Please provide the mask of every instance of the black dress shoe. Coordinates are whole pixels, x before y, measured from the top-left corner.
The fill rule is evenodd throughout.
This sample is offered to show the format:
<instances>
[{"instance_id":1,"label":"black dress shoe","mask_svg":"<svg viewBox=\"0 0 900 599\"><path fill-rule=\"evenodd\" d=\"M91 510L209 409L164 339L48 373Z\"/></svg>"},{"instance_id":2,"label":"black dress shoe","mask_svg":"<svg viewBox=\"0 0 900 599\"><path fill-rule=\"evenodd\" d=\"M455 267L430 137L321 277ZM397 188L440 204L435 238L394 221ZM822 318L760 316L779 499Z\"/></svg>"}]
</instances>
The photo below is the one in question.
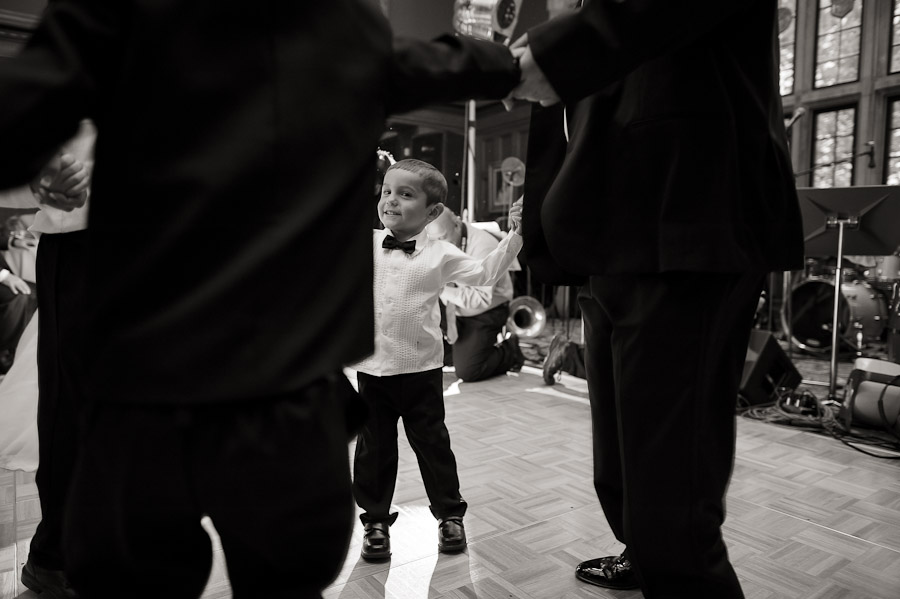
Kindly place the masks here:
<instances>
[{"instance_id":1,"label":"black dress shoe","mask_svg":"<svg viewBox=\"0 0 900 599\"><path fill-rule=\"evenodd\" d=\"M613 589L639 589L639 584L630 561L624 555L610 556L585 561L576 566L576 577L580 580L601 587Z\"/></svg>"},{"instance_id":2,"label":"black dress shoe","mask_svg":"<svg viewBox=\"0 0 900 599\"><path fill-rule=\"evenodd\" d=\"M23 585L32 591L40 595L41 599L78 599L79 595L71 587L63 571L44 568L36 565L30 559L23 565L21 580Z\"/></svg>"},{"instance_id":3,"label":"black dress shoe","mask_svg":"<svg viewBox=\"0 0 900 599\"><path fill-rule=\"evenodd\" d=\"M546 385L553 385L556 381L556 375L561 370L564 363L568 341L562 334L557 334L551 340L549 347L548 352L543 364L543 379Z\"/></svg>"},{"instance_id":4,"label":"black dress shoe","mask_svg":"<svg viewBox=\"0 0 900 599\"><path fill-rule=\"evenodd\" d=\"M379 561L389 559L391 556L389 524L385 522L373 522L364 524L364 538L361 551L361 557L368 561Z\"/></svg>"},{"instance_id":5,"label":"black dress shoe","mask_svg":"<svg viewBox=\"0 0 900 599\"><path fill-rule=\"evenodd\" d=\"M514 334L505 340L513 354L513 361L509 369L509 372L520 372L525 363L526 359L525 356L521 350L519 343L519 339L517 335Z\"/></svg>"},{"instance_id":6,"label":"black dress shoe","mask_svg":"<svg viewBox=\"0 0 900 599\"><path fill-rule=\"evenodd\" d=\"M441 520L439 524L439 551L443 553L450 553L462 551L466 548L467 544L465 529L462 517L450 517Z\"/></svg>"}]
</instances>

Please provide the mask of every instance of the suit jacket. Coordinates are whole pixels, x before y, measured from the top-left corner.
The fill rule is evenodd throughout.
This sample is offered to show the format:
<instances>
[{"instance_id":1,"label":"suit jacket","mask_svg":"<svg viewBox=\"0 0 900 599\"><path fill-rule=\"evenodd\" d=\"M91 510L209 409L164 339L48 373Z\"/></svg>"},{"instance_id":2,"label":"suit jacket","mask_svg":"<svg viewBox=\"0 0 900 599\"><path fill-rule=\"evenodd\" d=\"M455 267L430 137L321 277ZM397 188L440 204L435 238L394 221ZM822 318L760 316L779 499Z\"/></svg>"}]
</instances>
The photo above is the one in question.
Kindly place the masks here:
<instances>
[{"instance_id":1,"label":"suit jacket","mask_svg":"<svg viewBox=\"0 0 900 599\"><path fill-rule=\"evenodd\" d=\"M503 97L520 78L509 51L499 45L447 37L434 43L393 41L389 25L373 1L216 0L51 0L41 23L20 57L0 63L0 189L27 181L86 116L98 128L89 230L89 346L93 395L107 400L166 403L223 401L288 393L373 351L372 260L370 218L376 147L388 114L435 102L474 97Z\"/></svg>"},{"instance_id":2,"label":"suit jacket","mask_svg":"<svg viewBox=\"0 0 900 599\"><path fill-rule=\"evenodd\" d=\"M525 257L535 274L546 282L579 283L586 275L678 271L742 272L797 268L802 265L802 228L786 140L778 85L777 4L776 0L739 0L724 3L714 0L589 0L581 10L529 30L529 41L534 57L568 110L569 143L564 138L561 106L533 110L524 209Z\"/></svg>"}]
</instances>

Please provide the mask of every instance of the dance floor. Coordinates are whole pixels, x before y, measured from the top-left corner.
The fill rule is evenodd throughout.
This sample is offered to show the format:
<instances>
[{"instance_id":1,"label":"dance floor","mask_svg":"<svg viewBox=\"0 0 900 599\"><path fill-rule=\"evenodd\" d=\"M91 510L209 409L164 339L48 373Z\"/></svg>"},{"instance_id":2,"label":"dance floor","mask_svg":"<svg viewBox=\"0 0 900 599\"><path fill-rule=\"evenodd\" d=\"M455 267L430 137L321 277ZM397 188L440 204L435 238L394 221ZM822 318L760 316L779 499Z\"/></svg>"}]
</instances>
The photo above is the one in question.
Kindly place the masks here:
<instances>
[{"instance_id":1,"label":"dance floor","mask_svg":"<svg viewBox=\"0 0 900 599\"><path fill-rule=\"evenodd\" d=\"M401 461L395 503L401 515L392 531L393 559L373 565L358 558L362 532L359 522L340 576L324 594L329 599L513 599L640 598L640 591L607 591L577 582L572 571L580 560L619 552L622 548L611 533L596 500L591 483L590 427L586 383L566 375L554 387L544 387L539 369L527 367L520 373L480 383L460 383L452 372L445 373L447 420L459 466L462 493L470 505L466 521L470 546L464 554L444 555L437 552L437 525L432 518L414 456L401 430ZM739 417L735 471L727 499L728 517L723 531L734 564L748 599L897 599L900 595L900 462L866 456L828 437ZM40 510L32 474L0 472L0 599L36 598L17 581ZM224 560L212 526L208 522L216 550L214 566L204 598L230 597Z\"/></svg>"}]
</instances>

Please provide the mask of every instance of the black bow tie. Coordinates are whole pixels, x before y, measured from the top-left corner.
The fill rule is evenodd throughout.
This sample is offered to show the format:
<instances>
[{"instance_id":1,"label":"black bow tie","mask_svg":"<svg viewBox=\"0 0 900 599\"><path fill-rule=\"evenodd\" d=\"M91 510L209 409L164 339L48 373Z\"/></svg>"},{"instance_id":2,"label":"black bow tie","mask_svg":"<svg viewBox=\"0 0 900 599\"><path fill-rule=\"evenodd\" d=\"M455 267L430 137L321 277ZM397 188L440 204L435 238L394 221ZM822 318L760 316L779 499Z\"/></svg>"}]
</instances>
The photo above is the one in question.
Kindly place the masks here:
<instances>
[{"instance_id":1,"label":"black bow tie","mask_svg":"<svg viewBox=\"0 0 900 599\"><path fill-rule=\"evenodd\" d=\"M407 254L412 254L415 250L416 243L415 240L411 240L403 242L399 242L396 238L388 234L383 241L382 247L386 249L399 249L403 251Z\"/></svg>"}]
</instances>

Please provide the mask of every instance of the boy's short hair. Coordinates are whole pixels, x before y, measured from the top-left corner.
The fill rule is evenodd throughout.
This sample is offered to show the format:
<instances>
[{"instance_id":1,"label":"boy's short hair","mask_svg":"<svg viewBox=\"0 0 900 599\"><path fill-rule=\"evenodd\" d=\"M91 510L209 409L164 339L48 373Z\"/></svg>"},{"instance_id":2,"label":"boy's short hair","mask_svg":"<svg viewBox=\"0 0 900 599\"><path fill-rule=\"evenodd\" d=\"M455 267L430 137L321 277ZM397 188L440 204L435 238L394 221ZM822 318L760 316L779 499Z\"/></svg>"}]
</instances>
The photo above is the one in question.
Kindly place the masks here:
<instances>
[{"instance_id":1,"label":"boy's short hair","mask_svg":"<svg viewBox=\"0 0 900 599\"><path fill-rule=\"evenodd\" d=\"M404 170L418 175L423 179L422 188L426 195L426 202L428 206L445 202L448 194L448 184L443 174L436 168L432 165L426 162L414 159L403 159L390 166L385 172L386 173L396 169Z\"/></svg>"}]
</instances>

